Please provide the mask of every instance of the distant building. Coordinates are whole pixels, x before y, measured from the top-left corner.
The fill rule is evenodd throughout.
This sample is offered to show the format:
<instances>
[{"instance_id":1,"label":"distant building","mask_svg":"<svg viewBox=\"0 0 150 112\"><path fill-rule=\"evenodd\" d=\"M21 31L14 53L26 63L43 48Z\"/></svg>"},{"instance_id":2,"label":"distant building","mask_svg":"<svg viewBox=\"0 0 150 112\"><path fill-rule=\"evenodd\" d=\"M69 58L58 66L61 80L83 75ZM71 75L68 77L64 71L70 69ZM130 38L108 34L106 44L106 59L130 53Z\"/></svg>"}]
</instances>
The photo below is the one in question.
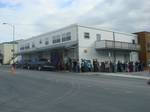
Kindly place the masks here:
<instances>
[{"instance_id":1,"label":"distant building","mask_svg":"<svg viewBox=\"0 0 150 112\"><path fill-rule=\"evenodd\" d=\"M141 47L141 49L139 53L139 59L145 63L146 67L148 67L149 66L150 68L150 32L142 31L144 32L142 32L133 33L138 35L138 41Z\"/></svg>"},{"instance_id":2,"label":"distant building","mask_svg":"<svg viewBox=\"0 0 150 112\"><path fill-rule=\"evenodd\" d=\"M14 41L16 42L5 42L0 44L0 63L3 64L11 64L13 60L13 43L14 45L14 54L16 54L17 50L18 41ZM15 57L16 59L16 56Z\"/></svg>"},{"instance_id":3,"label":"distant building","mask_svg":"<svg viewBox=\"0 0 150 112\"><path fill-rule=\"evenodd\" d=\"M20 42L19 41L18 48L18 54L20 54L21 55L23 60L35 60L41 58L45 58L49 59L53 63L59 63L63 61L65 64L65 62L69 57L69 59L78 60L81 64L81 59L91 60L96 59L100 62L105 61L110 61L114 62L121 61L121 62L128 61L138 61L138 52L140 48L138 44L137 35L133 34L107 30L96 28L79 25L75 24L76 25L71 25L60 29L33 37Z\"/></svg>"}]
</instances>

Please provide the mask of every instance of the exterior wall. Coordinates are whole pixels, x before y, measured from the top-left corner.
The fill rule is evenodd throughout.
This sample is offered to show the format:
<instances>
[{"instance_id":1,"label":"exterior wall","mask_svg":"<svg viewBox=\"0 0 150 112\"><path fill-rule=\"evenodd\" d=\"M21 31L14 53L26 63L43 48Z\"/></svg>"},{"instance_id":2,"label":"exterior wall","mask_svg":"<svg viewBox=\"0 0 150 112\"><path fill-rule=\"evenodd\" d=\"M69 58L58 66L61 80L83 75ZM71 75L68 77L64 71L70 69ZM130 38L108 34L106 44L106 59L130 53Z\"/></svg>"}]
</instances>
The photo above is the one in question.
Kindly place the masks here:
<instances>
[{"instance_id":1,"label":"exterior wall","mask_svg":"<svg viewBox=\"0 0 150 112\"><path fill-rule=\"evenodd\" d=\"M141 49L139 53L139 59L145 63L146 67L149 66L150 66L150 49L148 45L149 43L150 45L150 32L137 32L139 33L134 33L138 35L138 40L141 47Z\"/></svg>"},{"instance_id":2,"label":"exterior wall","mask_svg":"<svg viewBox=\"0 0 150 112\"><path fill-rule=\"evenodd\" d=\"M4 48L3 44L0 44L0 53L3 54L4 52Z\"/></svg>"},{"instance_id":3,"label":"exterior wall","mask_svg":"<svg viewBox=\"0 0 150 112\"><path fill-rule=\"evenodd\" d=\"M76 25L72 25L68 27L67 27L51 32L41 35L25 40L19 43L18 48L18 53L26 52L30 51L34 51L38 49L43 48L49 47L61 44L63 44L71 42L77 41L76 32ZM62 34L67 33L67 32L71 32L71 40L69 41L62 42L62 41L59 43L54 43L52 42L53 36L61 35L59 36L61 36L61 40L62 38ZM25 47L26 44L30 43L28 44L30 44L30 48L29 49L21 50L20 49L21 47ZM49 44L47 45L45 45L45 41L48 40L49 42ZM34 49L33 47L32 49L32 43L36 44L35 45ZM42 43L40 44L39 42L41 39Z\"/></svg>"},{"instance_id":4,"label":"exterior wall","mask_svg":"<svg viewBox=\"0 0 150 112\"><path fill-rule=\"evenodd\" d=\"M4 48L3 44L0 44L0 64L4 63L3 62L3 59L4 55L3 57L4 52Z\"/></svg>"},{"instance_id":5,"label":"exterior wall","mask_svg":"<svg viewBox=\"0 0 150 112\"><path fill-rule=\"evenodd\" d=\"M101 40L113 40L113 32L111 31L102 30L94 28L85 27L81 26L79 26L78 29L79 46L79 52L80 62L82 58L84 59L93 60L91 59L96 59L100 61L113 61L113 51L111 50L105 51L107 50L101 50L99 51L95 49L95 42L97 41L96 36L96 34L100 34L101 36ZM117 60L124 61L129 60L133 61L137 61L138 59L138 53L134 52L135 53L131 53L123 51L116 51L116 62ZM115 41L119 41L131 43L132 43L133 38L135 41L136 44L137 42L137 37L136 35L123 33L115 32ZM90 38L88 39L84 38L84 32L86 32L90 33ZM133 57L135 58L130 58ZM132 59L134 60L131 60Z\"/></svg>"},{"instance_id":6,"label":"exterior wall","mask_svg":"<svg viewBox=\"0 0 150 112\"><path fill-rule=\"evenodd\" d=\"M13 44L4 44L4 57L3 64L10 64L13 56L13 51L12 53L13 48ZM16 43L14 46L15 51L16 53L17 47Z\"/></svg>"},{"instance_id":7,"label":"exterior wall","mask_svg":"<svg viewBox=\"0 0 150 112\"><path fill-rule=\"evenodd\" d=\"M12 45L4 44L4 53L3 64L7 64L10 63L11 60L13 56L13 54L12 50L13 46Z\"/></svg>"},{"instance_id":8,"label":"exterior wall","mask_svg":"<svg viewBox=\"0 0 150 112\"><path fill-rule=\"evenodd\" d=\"M77 45L77 25L70 25L70 26L54 31L41 35L35 37L19 42L18 49L18 53L21 54L22 54L22 59L27 60L34 58L45 58L50 59L51 57L51 53L56 52L61 54L63 58L72 58L72 59L76 58L76 59L78 58L77 47L75 48L65 48L62 46L68 46L68 44L69 44L73 45L71 44L76 43ZM68 32L72 33L71 34L71 40L62 42L62 35ZM61 41L58 43L53 43L53 37L59 35L61 39ZM30 48L28 49L20 50L21 47L25 47L26 44L30 43ZM49 43L47 46L45 43L45 42L47 39ZM32 48L32 43L36 44L34 48ZM42 43L40 45L40 41L41 39Z\"/></svg>"},{"instance_id":9,"label":"exterior wall","mask_svg":"<svg viewBox=\"0 0 150 112\"><path fill-rule=\"evenodd\" d=\"M2 59L2 63L5 64L10 64L13 56L12 48L13 50L13 44L11 44L7 43L9 44L5 43L3 45L3 42L0 46L0 50L2 55L3 55ZM17 44L15 44L14 47L15 49L15 53L17 50Z\"/></svg>"},{"instance_id":10,"label":"exterior wall","mask_svg":"<svg viewBox=\"0 0 150 112\"><path fill-rule=\"evenodd\" d=\"M145 45L146 50L145 48L146 56L147 65L150 67L150 47L147 45L150 44L150 33L146 32L148 33L145 33L145 40L146 38Z\"/></svg>"}]
</instances>

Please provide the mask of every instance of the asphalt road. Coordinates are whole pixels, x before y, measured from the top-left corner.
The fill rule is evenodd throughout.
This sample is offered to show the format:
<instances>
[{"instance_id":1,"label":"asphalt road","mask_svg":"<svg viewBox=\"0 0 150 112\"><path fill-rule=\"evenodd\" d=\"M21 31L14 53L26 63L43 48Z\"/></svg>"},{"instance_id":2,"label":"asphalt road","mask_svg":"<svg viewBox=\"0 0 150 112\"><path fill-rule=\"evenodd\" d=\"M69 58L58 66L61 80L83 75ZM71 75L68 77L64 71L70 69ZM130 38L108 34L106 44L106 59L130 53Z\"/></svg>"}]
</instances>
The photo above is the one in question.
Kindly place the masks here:
<instances>
[{"instance_id":1,"label":"asphalt road","mask_svg":"<svg viewBox=\"0 0 150 112\"><path fill-rule=\"evenodd\" d=\"M146 84L146 80L139 79L135 79L107 76L101 75L97 76L97 75L90 76L72 73L67 73L39 71L17 70L16 75L11 75L9 68L0 68L0 112L150 112L150 86Z\"/></svg>"}]
</instances>

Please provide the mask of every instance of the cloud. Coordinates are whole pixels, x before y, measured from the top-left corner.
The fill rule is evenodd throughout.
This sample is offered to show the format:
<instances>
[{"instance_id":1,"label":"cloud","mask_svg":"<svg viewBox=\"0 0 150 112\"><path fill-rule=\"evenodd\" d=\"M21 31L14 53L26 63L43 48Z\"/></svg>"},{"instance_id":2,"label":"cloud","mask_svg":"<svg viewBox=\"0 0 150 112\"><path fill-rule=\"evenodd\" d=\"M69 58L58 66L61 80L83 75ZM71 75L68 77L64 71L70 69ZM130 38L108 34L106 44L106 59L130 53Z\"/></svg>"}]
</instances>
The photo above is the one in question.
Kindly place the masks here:
<instances>
[{"instance_id":1,"label":"cloud","mask_svg":"<svg viewBox=\"0 0 150 112\"><path fill-rule=\"evenodd\" d=\"M97 4L97 5L94 9L89 12L85 14L80 17L81 19L77 20L80 21L82 23L92 25L96 25L103 26L106 24L110 27L114 29L120 30L128 32L134 32L142 30L150 30L150 27L148 27L148 24L150 24L149 19L150 21L150 8L150 4L149 0L138 1L136 0L125 0L127 1L121 0L116 0L112 2L112 0L109 0L109 3L108 1L104 1L101 3ZM105 27L107 27L106 25ZM143 29L142 27L143 25Z\"/></svg>"},{"instance_id":2,"label":"cloud","mask_svg":"<svg viewBox=\"0 0 150 112\"><path fill-rule=\"evenodd\" d=\"M135 32L139 31L144 30L150 31L150 6L150 1L148 0L92 0L0 0L0 22L6 22L10 23L15 24L16 28L16 39L25 38L27 38L58 28L71 24L76 23L80 23L86 25L118 30L128 32ZM4 26L0 25L0 31L1 41L11 40L11 32L9 26ZM5 39L2 37L6 37Z\"/></svg>"}]
</instances>

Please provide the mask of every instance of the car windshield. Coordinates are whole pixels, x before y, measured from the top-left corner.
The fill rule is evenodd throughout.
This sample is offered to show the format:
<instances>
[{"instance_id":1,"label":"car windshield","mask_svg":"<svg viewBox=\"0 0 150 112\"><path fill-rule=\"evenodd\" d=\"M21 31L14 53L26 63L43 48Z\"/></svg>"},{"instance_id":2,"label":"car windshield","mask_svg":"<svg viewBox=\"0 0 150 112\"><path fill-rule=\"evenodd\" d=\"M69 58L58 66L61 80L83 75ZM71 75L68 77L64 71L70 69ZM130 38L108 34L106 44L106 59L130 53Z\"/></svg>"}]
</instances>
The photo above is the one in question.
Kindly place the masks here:
<instances>
[{"instance_id":1,"label":"car windshield","mask_svg":"<svg viewBox=\"0 0 150 112\"><path fill-rule=\"evenodd\" d=\"M39 61L42 61L47 62L49 60L45 59L39 59Z\"/></svg>"}]
</instances>

